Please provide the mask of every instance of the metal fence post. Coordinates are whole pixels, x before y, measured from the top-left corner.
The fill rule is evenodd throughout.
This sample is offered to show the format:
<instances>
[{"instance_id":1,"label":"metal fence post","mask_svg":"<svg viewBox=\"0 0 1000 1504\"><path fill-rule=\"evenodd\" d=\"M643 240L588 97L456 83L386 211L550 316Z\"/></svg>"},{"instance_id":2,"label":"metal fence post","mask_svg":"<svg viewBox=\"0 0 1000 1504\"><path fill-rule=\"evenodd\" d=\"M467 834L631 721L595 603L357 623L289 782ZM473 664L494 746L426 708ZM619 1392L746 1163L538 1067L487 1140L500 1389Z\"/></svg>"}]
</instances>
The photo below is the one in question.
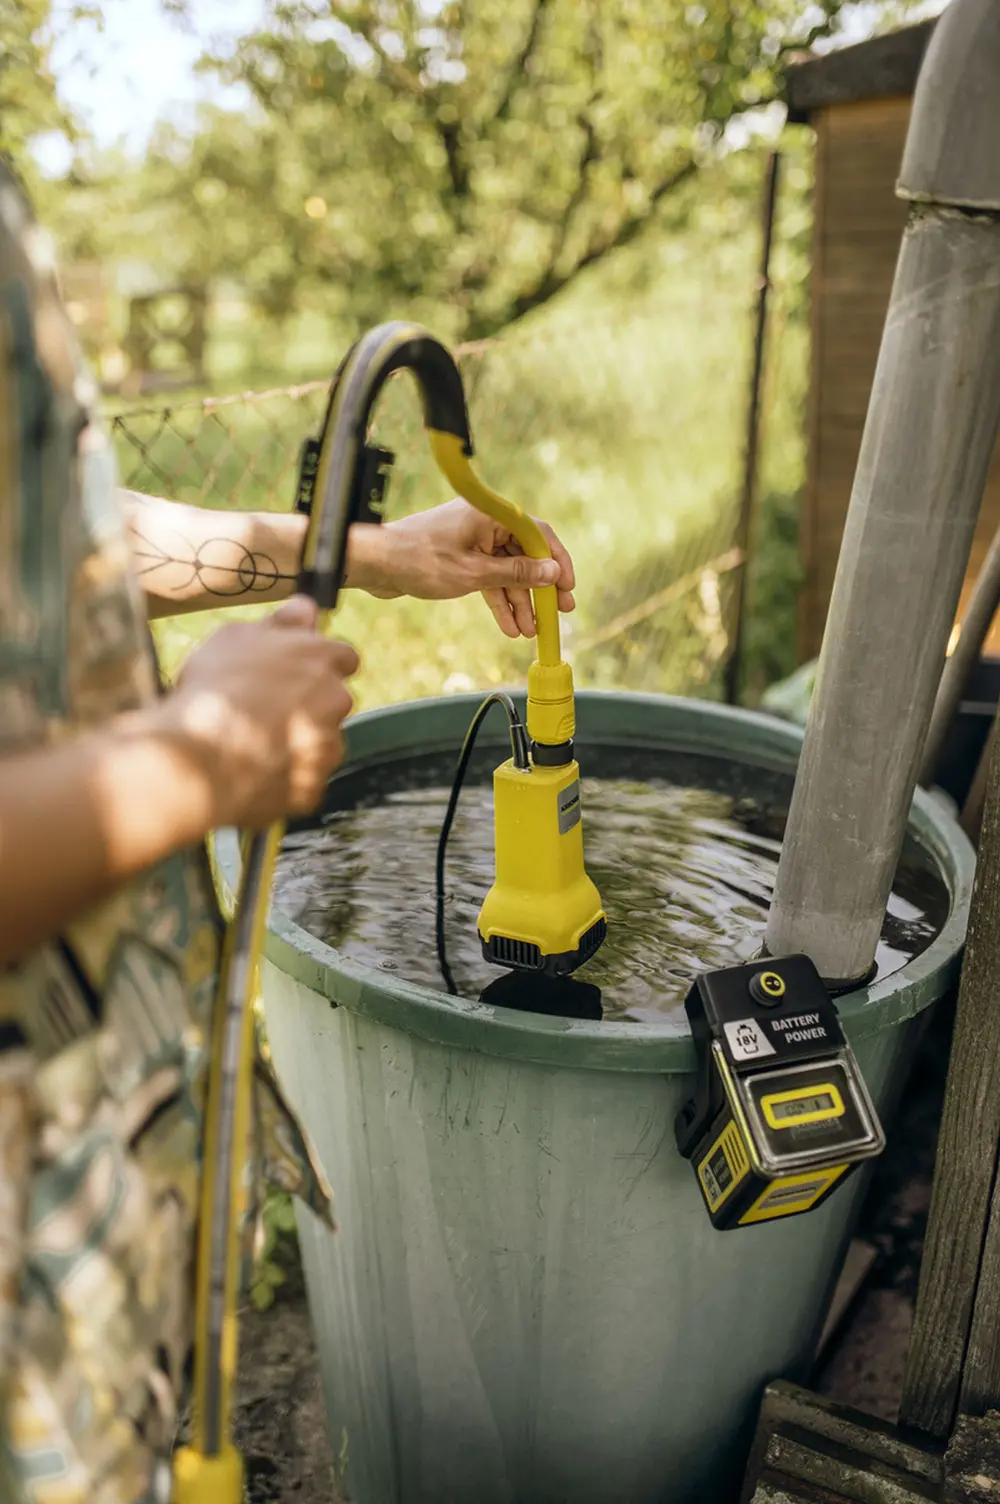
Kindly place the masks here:
<instances>
[{"instance_id":1,"label":"metal fence post","mask_svg":"<svg viewBox=\"0 0 1000 1504\"><path fill-rule=\"evenodd\" d=\"M733 706L738 702L742 666L751 527L757 486L760 433L760 417L769 294L771 289L771 262L781 157L775 150L769 155L763 199L761 264L757 288L754 343L748 409L742 493L735 545L742 555L742 562L735 578L734 627L733 639L725 671L725 700Z\"/></svg>"}]
</instances>

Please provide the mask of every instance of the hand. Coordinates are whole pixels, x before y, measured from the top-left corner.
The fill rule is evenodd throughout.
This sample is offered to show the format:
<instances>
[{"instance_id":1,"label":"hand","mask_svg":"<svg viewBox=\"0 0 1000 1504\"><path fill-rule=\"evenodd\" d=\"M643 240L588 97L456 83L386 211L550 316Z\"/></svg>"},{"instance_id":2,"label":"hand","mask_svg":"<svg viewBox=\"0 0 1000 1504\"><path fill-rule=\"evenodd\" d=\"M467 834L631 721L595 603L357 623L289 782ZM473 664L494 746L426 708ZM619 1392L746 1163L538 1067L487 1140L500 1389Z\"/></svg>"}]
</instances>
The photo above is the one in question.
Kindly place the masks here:
<instances>
[{"instance_id":1,"label":"hand","mask_svg":"<svg viewBox=\"0 0 1000 1504\"><path fill-rule=\"evenodd\" d=\"M513 536L463 500L456 499L432 509L391 523L382 528L381 550L374 584L363 587L383 598L406 595L421 599L454 599L481 590L502 631L511 638L535 636L535 623L530 590L544 586L557 587L559 608L565 612L573 611L575 579L571 558L549 525L539 522L552 551L552 560L535 560L525 557Z\"/></svg>"},{"instance_id":2,"label":"hand","mask_svg":"<svg viewBox=\"0 0 1000 1504\"><path fill-rule=\"evenodd\" d=\"M345 682L360 665L355 651L345 643L331 642L317 633L315 603L299 595L264 621L250 624L236 623L223 627L188 659L176 690L164 701L163 712L171 730L197 751L210 779L213 803L212 825L261 830L285 816L310 814L320 803L327 780L343 759L341 727L353 704Z\"/></svg>"}]
</instances>

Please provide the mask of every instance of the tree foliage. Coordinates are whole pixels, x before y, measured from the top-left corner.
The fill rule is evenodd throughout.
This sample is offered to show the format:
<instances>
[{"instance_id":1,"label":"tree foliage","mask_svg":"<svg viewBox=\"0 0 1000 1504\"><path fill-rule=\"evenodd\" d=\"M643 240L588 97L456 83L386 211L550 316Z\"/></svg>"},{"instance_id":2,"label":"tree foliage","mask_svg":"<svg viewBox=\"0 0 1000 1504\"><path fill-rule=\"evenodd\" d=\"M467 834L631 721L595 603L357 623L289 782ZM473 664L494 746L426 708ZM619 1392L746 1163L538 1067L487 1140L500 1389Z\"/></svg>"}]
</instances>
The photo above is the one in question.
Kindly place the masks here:
<instances>
[{"instance_id":1,"label":"tree foliage","mask_svg":"<svg viewBox=\"0 0 1000 1504\"><path fill-rule=\"evenodd\" d=\"M258 307L278 318L317 305L355 327L395 314L426 319L452 338L485 337L545 304L588 268L598 267L656 223L678 225L702 191L702 169L733 144L742 122L778 96L786 53L835 32L849 0L501 0L268 0L265 26L204 60L201 67L237 92L232 105L204 107L194 129L160 126L145 162L81 156L56 211L58 236L69 258L144 260L172 284L223 277L242 282ZM59 119L46 58L51 6L76 0L0 0L0 17L13 16L23 65L9 75L26 100L18 115L22 137ZM161 0L164 9L194 24L198 8L190 0ZM911 0L877 0L878 14L898 20Z\"/></svg>"},{"instance_id":2,"label":"tree foliage","mask_svg":"<svg viewBox=\"0 0 1000 1504\"><path fill-rule=\"evenodd\" d=\"M184 221L197 244L199 265L245 278L262 304L278 315L289 311L309 286L321 285L361 323L395 311L448 310L454 334L483 337L545 303L580 273L639 236L718 148L735 120L774 98L784 49L833 29L845 0L824 0L804 9L797 0L443 0L270 0L267 27L204 64L250 95L246 112L208 111L194 140L162 135L156 153L165 186L169 163L183 182Z\"/></svg>"},{"instance_id":3,"label":"tree foliage","mask_svg":"<svg viewBox=\"0 0 1000 1504\"><path fill-rule=\"evenodd\" d=\"M42 133L55 130L69 133L72 128L71 120L59 100L50 61L53 33L52 0L0 0L0 149L22 174L31 174L31 163L28 149L32 141Z\"/></svg>"}]
</instances>

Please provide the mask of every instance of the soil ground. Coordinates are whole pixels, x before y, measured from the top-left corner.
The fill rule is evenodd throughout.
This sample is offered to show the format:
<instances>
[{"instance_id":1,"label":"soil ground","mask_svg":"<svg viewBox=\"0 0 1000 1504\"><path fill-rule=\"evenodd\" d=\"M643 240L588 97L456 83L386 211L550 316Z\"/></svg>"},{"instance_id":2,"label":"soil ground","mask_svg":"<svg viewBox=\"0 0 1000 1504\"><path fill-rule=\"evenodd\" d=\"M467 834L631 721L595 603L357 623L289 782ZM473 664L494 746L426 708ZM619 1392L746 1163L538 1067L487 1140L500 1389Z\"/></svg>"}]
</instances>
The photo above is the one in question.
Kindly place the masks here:
<instances>
[{"instance_id":1,"label":"soil ground","mask_svg":"<svg viewBox=\"0 0 1000 1504\"><path fill-rule=\"evenodd\" d=\"M873 1269L812 1379L816 1388L830 1397L892 1422L897 1417L931 1194L934 1163L950 1045L952 1009L944 1006L928 1030L888 1137L887 1150L876 1168L857 1232L879 1251Z\"/></svg>"}]
</instances>

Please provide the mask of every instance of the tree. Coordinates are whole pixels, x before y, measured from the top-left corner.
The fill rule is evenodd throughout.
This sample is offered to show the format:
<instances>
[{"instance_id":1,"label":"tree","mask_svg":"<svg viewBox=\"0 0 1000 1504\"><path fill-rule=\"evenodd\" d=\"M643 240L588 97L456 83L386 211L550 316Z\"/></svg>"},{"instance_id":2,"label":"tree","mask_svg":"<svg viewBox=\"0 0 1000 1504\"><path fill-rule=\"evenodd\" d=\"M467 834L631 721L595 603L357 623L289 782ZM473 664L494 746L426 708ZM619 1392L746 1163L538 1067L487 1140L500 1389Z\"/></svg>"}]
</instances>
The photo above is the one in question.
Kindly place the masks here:
<instances>
[{"instance_id":1,"label":"tree","mask_svg":"<svg viewBox=\"0 0 1000 1504\"><path fill-rule=\"evenodd\" d=\"M41 134L56 131L73 140L76 133L75 123L60 100L51 64L51 52L57 29L82 18L97 19L94 6L69 4L60 7L51 0L0 0L0 150L23 176L34 182L36 175L29 147Z\"/></svg>"},{"instance_id":2,"label":"tree","mask_svg":"<svg viewBox=\"0 0 1000 1504\"><path fill-rule=\"evenodd\" d=\"M185 181L190 213L201 216L199 263L243 277L272 312L287 313L307 285L324 284L364 323L393 308L450 310L454 334L481 338L544 304L578 275L642 233L664 205L716 152L733 120L774 97L784 49L833 29L846 0L821 0L804 11L800 0L417 0L269 0L269 27L204 64L249 92L253 108L244 114L210 111L187 150L178 138L160 139L160 155L176 164Z\"/></svg>"},{"instance_id":3,"label":"tree","mask_svg":"<svg viewBox=\"0 0 1000 1504\"><path fill-rule=\"evenodd\" d=\"M56 95L55 82L49 64L50 37L48 31L52 0L0 0L0 148L21 171L25 167L28 142L42 131L62 128L66 123Z\"/></svg>"}]
</instances>

